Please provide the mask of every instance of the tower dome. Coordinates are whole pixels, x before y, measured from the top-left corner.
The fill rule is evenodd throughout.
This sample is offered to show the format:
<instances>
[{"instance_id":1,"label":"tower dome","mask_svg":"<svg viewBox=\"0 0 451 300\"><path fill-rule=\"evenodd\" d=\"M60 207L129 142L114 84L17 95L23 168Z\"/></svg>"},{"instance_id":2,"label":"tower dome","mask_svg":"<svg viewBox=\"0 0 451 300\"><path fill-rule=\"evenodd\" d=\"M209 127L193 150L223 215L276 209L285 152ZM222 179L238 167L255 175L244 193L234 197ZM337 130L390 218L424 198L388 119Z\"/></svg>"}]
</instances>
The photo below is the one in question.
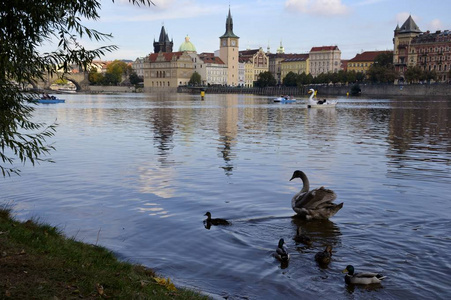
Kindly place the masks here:
<instances>
[{"instance_id":1,"label":"tower dome","mask_svg":"<svg viewBox=\"0 0 451 300\"><path fill-rule=\"evenodd\" d=\"M282 42L281 40L279 48L277 49L277 53L284 54L285 50L283 46L282 47Z\"/></svg>"},{"instance_id":2,"label":"tower dome","mask_svg":"<svg viewBox=\"0 0 451 300\"><path fill-rule=\"evenodd\" d=\"M190 41L190 40L189 36L186 36L185 39L185 41L180 45L179 50L181 52L196 52L196 48L195 47Z\"/></svg>"}]
</instances>

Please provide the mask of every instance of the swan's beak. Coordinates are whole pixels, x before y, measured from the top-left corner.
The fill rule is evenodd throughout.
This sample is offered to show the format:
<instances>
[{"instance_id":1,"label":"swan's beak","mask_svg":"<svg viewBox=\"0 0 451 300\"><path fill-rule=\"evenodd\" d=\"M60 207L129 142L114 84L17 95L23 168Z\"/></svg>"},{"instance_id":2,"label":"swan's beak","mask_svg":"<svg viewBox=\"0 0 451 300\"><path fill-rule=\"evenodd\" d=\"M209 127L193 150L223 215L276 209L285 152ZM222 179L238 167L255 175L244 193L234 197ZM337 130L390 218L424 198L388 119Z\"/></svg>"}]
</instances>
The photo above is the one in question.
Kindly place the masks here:
<instances>
[{"instance_id":1,"label":"swan's beak","mask_svg":"<svg viewBox=\"0 0 451 300\"><path fill-rule=\"evenodd\" d=\"M293 176L289 181L293 180L295 178L294 174Z\"/></svg>"},{"instance_id":2,"label":"swan's beak","mask_svg":"<svg viewBox=\"0 0 451 300\"><path fill-rule=\"evenodd\" d=\"M311 92L309 89L308 94L312 93L312 90Z\"/></svg>"}]
</instances>

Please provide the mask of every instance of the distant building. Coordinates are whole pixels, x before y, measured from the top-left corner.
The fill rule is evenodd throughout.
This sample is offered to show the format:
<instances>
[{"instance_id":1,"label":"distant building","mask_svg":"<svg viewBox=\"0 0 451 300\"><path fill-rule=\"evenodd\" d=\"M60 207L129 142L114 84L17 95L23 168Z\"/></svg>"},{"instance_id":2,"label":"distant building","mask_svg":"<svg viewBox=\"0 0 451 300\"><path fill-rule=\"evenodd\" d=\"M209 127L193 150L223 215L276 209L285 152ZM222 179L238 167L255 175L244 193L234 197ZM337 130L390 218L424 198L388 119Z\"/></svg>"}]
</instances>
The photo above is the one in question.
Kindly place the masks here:
<instances>
[{"instance_id":1,"label":"distant building","mask_svg":"<svg viewBox=\"0 0 451 300\"><path fill-rule=\"evenodd\" d=\"M216 56L212 53L202 53L198 55L200 63L195 65L195 71L201 75L202 85L226 85L228 77L228 68L220 58Z\"/></svg>"},{"instance_id":2,"label":"distant building","mask_svg":"<svg viewBox=\"0 0 451 300\"><path fill-rule=\"evenodd\" d=\"M322 73L334 72L338 72L340 70L341 62L341 52L337 46L323 46L319 47L312 47L309 53L310 73L315 77Z\"/></svg>"},{"instance_id":3,"label":"distant building","mask_svg":"<svg viewBox=\"0 0 451 300\"><path fill-rule=\"evenodd\" d=\"M238 74L239 54L239 37L233 33L233 21L229 7L229 12L226 21L226 30L224 34L220 38L220 45L219 56L223 62L227 65L228 70L228 74L227 85L232 86L237 86L239 78Z\"/></svg>"},{"instance_id":4,"label":"distant building","mask_svg":"<svg viewBox=\"0 0 451 300\"><path fill-rule=\"evenodd\" d=\"M164 26L162 26L160 34L159 39L156 43L155 39L153 44L154 46L154 53L165 52L165 53L172 52L173 50L173 43L172 39L170 42L169 37L165 30Z\"/></svg>"},{"instance_id":5,"label":"distant building","mask_svg":"<svg viewBox=\"0 0 451 300\"><path fill-rule=\"evenodd\" d=\"M139 58L137 58L132 64L132 69L139 77L143 79L144 78L144 74L145 58L143 57Z\"/></svg>"},{"instance_id":6,"label":"distant building","mask_svg":"<svg viewBox=\"0 0 451 300\"><path fill-rule=\"evenodd\" d=\"M395 69L399 74L400 78L398 79L402 81L404 80L404 74L408 67L415 66L417 63L417 55L414 49L411 44L412 40L416 37L422 33L422 32L414 21L410 15L401 27L397 26L394 31L394 35L393 42L394 44L393 61Z\"/></svg>"},{"instance_id":7,"label":"distant building","mask_svg":"<svg viewBox=\"0 0 451 300\"><path fill-rule=\"evenodd\" d=\"M89 71L94 69L99 73L106 73L107 69L107 66L109 62L105 61L101 61L95 60L90 63L90 64L87 68Z\"/></svg>"},{"instance_id":8,"label":"distant building","mask_svg":"<svg viewBox=\"0 0 451 300\"><path fill-rule=\"evenodd\" d=\"M187 85L194 71L194 64L192 59L188 52L172 52L168 53L164 52L150 54L145 60L144 77L144 88L174 89L181 85Z\"/></svg>"},{"instance_id":9,"label":"distant building","mask_svg":"<svg viewBox=\"0 0 451 300\"><path fill-rule=\"evenodd\" d=\"M247 87L252 87L254 82L257 81L260 73L269 71L269 58L264 51L262 47L258 49L239 51L239 61L244 64L245 75L244 84Z\"/></svg>"},{"instance_id":10,"label":"distant building","mask_svg":"<svg viewBox=\"0 0 451 300\"><path fill-rule=\"evenodd\" d=\"M282 61L281 62L281 81L285 78L288 73L292 72L295 74L301 74L303 73L308 74L310 73L309 66L309 54L293 54L288 56Z\"/></svg>"},{"instance_id":11,"label":"distant building","mask_svg":"<svg viewBox=\"0 0 451 300\"><path fill-rule=\"evenodd\" d=\"M353 71L357 72L366 73L371 65L373 65L376 58L379 54L387 53L387 52L391 53L393 51L366 51L359 54L358 54L353 58L348 61L347 68L348 71Z\"/></svg>"},{"instance_id":12,"label":"distant building","mask_svg":"<svg viewBox=\"0 0 451 300\"><path fill-rule=\"evenodd\" d=\"M342 58L341 63L340 71L341 70L342 70L346 72L348 70L348 66L349 60L343 60Z\"/></svg>"},{"instance_id":13,"label":"distant building","mask_svg":"<svg viewBox=\"0 0 451 300\"><path fill-rule=\"evenodd\" d=\"M416 61L418 66L419 66L426 71L435 71L437 74L437 80L443 82L447 82L450 80L451 58L451 31L447 30L442 31L437 31L433 34L428 31L420 34L412 39L411 46L417 55Z\"/></svg>"}]
</instances>

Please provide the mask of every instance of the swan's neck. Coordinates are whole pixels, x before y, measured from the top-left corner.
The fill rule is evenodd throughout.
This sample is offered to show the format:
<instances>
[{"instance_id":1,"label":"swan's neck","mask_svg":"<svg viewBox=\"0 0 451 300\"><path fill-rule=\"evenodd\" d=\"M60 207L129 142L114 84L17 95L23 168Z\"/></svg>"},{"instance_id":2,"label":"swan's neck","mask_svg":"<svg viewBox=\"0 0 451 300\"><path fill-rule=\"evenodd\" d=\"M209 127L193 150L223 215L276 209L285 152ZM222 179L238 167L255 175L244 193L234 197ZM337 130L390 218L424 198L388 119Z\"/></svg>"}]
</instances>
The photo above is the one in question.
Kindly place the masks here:
<instances>
[{"instance_id":1,"label":"swan's neck","mask_svg":"<svg viewBox=\"0 0 451 300\"><path fill-rule=\"evenodd\" d=\"M309 98L310 101L313 100L314 94L314 92L312 92Z\"/></svg>"},{"instance_id":2,"label":"swan's neck","mask_svg":"<svg viewBox=\"0 0 451 300\"><path fill-rule=\"evenodd\" d=\"M301 193L308 192L309 190L309 181L306 175L302 171L301 175L301 179L303 183L303 188L301 189Z\"/></svg>"}]
</instances>

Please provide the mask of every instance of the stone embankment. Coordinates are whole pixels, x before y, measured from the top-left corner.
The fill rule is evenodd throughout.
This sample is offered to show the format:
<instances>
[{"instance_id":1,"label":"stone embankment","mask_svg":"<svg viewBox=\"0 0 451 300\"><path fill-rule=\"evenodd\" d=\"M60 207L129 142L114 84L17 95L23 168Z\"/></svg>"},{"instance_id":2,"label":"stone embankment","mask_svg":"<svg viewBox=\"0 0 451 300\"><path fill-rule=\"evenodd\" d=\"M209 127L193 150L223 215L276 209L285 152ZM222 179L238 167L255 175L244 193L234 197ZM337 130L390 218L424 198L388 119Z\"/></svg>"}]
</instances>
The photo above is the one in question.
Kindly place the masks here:
<instances>
[{"instance_id":1,"label":"stone embankment","mask_svg":"<svg viewBox=\"0 0 451 300\"><path fill-rule=\"evenodd\" d=\"M313 85L299 88L295 87L279 87L257 88L214 87L208 87L204 88L196 87L179 87L176 92L185 93L200 93L203 88L207 94L232 94L234 93L241 94L270 95L271 96L288 95L297 96L306 95L308 90L312 87L318 91L318 95L341 96L346 96L348 92L350 93L352 85L332 86L334 85ZM423 84L401 85L382 85L360 84L361 96L382 97L411 96L447 96L451 97L451 84Z\"/></svg>"}]
</instances>

